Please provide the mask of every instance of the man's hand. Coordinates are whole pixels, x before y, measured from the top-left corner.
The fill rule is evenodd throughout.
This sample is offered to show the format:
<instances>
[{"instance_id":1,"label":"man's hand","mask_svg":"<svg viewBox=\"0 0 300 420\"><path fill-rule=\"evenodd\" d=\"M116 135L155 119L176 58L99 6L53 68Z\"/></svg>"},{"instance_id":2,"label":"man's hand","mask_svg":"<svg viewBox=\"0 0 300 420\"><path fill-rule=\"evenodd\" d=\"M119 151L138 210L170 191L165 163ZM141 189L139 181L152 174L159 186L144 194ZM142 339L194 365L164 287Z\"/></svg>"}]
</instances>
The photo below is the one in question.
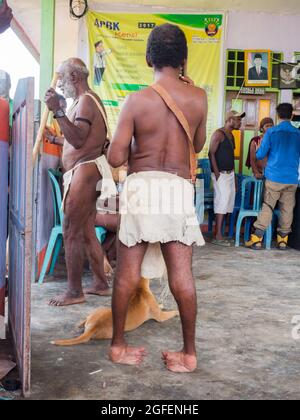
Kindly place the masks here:
<instances>
[{"instance_id":1,"label":"man's hand","mask_svg":"<svg viewBox=\"0 0 300 420\"><path fill-rule=\"evenodd\" d=\"M45 98L44 100L49 110L53 112L54 113L61 109L60 104L59 96L58 95L54 89L50 88L46 93Z\"/></svg>"},{"instance_id":2,"label":"man's hand","mask_svg":"<svg viewBox=\"0 0 300 420\"><path fill-rule=\"evenodd\" d=\"M216 180L218 181L221 175L220 172L216 172L218 173L215 173Z\"/></svg>"},{"instance_id":3,"label":"man's hand","mask_svg":"<svg viewBox=\"0 0 300 420\"><path fill-rule=\"evenodd\" d=\"M8 8L7 2L8 1L4 0L1 6L0 7L0 33L2 33L10 27L10 23L13 17L12 10L9 6Z\"/></svg>"},{"instance_id":4,"label":"man's hand","mask_svg":"<svg viewBox=\"0 0 300 420\"><path fill-rule=\"evenodd\" d=\"M191 86L195 86L195 85L194 81L187 76L180 76L180 80L184 82L186 84Z\"/></svg>"},{"instance_id":5,"label":"man's hand","mask_svg":"<svg viewBox=\"0 0 300 420\"><path fill-rule=\"evenodd\" d=\"M259 179L263 179L263 174L259 172L254 172L254 177L259 180Z\"/></svg>"},{"instance_id":6,"label":"man's hand","mask_svg":"<svg viewBox=\"0 0 300 420\"><path fill-rule=\"evenodd\" d=\"M45 128L44 133L44 135L48 142L52 144L55 142L55 137L57 136L53 135L53 133L47 128Z\"/></svg>"}]
</instances>

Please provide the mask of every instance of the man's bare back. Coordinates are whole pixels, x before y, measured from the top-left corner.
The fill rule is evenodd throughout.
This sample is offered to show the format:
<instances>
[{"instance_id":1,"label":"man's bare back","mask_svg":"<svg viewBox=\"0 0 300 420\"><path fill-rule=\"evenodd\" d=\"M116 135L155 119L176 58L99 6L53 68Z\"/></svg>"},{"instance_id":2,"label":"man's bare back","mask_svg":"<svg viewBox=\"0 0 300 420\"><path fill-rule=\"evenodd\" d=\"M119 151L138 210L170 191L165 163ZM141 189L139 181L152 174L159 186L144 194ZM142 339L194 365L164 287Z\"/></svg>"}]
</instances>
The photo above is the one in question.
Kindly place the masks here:
<instances>
[{"instance_id":1,"label":"man's bare back","mask_svg":"<svg viewBox=\"0 0 300 420\"><path fill-rule=\"evenodd\" d=\"M115 135L120 145L121 138L125 140L126 132L125 124L129 113L134 123L134 138L131 144L131 150L129 156L129 174L144 171L163 171L176 174L186 179L190 178L189 144L186 134L176 117L168 108L160 96L152 88L148 88L130 96L127 100L122 111L118 129ZM184 114L189 124L196 152L202 151L206 136L206 124L207 100L205 91L172 78L164 77L157 82L166 89ZM124 120L124 126L122 122L122 113Z\"/></svg>"}]
</instances>

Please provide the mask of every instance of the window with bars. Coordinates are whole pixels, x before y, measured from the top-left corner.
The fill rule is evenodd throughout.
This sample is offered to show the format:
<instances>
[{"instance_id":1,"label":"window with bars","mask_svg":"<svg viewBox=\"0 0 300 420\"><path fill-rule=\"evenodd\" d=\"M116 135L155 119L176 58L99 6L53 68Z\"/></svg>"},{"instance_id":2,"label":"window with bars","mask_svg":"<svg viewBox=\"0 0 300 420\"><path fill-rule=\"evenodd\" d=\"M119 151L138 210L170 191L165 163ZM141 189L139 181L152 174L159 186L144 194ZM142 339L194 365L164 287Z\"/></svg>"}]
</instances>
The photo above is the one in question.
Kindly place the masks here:
<instances>
[{"instance_id":1,"label":"window with bars","mask_svg":"<svg viewBox=\"0 0 300 420\"><path fill-rule=\"evenodd\" d=\"M227 63L226 86L226 90L238 90L242 87L244 82L245 68L245 55L244 51L240 50L227 50ZM272 87L265 90L270 91L278 90L279 84L279 65L283 58L283 54L279 53L271 52L272 70ZM300 58L300 52L299 55Z\"/></svg>"}]
</instances>

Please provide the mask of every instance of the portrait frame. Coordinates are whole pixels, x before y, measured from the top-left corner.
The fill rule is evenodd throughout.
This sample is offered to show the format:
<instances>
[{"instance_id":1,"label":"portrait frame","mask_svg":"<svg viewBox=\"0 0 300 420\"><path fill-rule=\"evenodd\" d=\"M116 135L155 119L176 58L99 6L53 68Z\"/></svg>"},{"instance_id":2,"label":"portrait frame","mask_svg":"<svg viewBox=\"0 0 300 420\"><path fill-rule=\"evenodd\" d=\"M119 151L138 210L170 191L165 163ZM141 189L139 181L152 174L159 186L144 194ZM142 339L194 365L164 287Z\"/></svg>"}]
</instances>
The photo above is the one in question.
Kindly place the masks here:
<instances>
[{"instance_id":1,"label":"portrait frame","mask_svg":"<svg viewBox=\"0 0 300 420\"><path fill-rule=\"evenodd\" d=\"M279 66L279 89L282 90L289 89L287 90L292 90L297 89L297 81L295 73L297 67L297 63L281 63ZM288 71L288 74L289 78L285 78L284 73L284 72Z\"/></svg>"},{"instance_id":2,"label":"portrait frame","mask_svg":"<svg viewBox=\"0 0 300 420\"><path fill-rule=\"evenodd\" d=\"M272 71L271 50L256 50L245 50L245 87L263 87L267 88L272 86ZM262 58L261 67L262 71L260 75L256 77L257 74L255 64L254 62L255 56L259 56ZM262 80L261 77L265 77Z\"/></svg>"}]
</instances>

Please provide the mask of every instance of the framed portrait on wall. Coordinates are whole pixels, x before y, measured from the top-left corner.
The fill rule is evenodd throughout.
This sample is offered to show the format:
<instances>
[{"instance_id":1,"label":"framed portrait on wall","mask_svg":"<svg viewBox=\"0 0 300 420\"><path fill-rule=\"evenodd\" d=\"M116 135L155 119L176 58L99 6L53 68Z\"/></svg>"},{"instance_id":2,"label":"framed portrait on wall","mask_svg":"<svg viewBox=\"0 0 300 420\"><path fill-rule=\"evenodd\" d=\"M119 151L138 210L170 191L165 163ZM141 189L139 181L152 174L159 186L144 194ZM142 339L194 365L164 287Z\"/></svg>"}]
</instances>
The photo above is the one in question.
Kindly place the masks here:
<instances>
[{"instance_id":1,"label":"framed portrait on wall","mask_svg":"<svg viewBox=\"0 0 300 420\"><path fill-rule=\"evenodd\" d=\"M293 63L283 63L279 65L279 72L280 76L279 83L279 88L282 89L296 89L297 87L297 64Z\"/></svg>"},{"instance_id":2,"label":"framed portrait on wall","mask_svg":"<svg viewBox=\"0 0 300 420\"><path fill-rule=\"evenodd\" d=\"M245 86L250 87L272 87L272 73L271 54L271 50L245 50Z\"/></svg>"}]
</instances>

